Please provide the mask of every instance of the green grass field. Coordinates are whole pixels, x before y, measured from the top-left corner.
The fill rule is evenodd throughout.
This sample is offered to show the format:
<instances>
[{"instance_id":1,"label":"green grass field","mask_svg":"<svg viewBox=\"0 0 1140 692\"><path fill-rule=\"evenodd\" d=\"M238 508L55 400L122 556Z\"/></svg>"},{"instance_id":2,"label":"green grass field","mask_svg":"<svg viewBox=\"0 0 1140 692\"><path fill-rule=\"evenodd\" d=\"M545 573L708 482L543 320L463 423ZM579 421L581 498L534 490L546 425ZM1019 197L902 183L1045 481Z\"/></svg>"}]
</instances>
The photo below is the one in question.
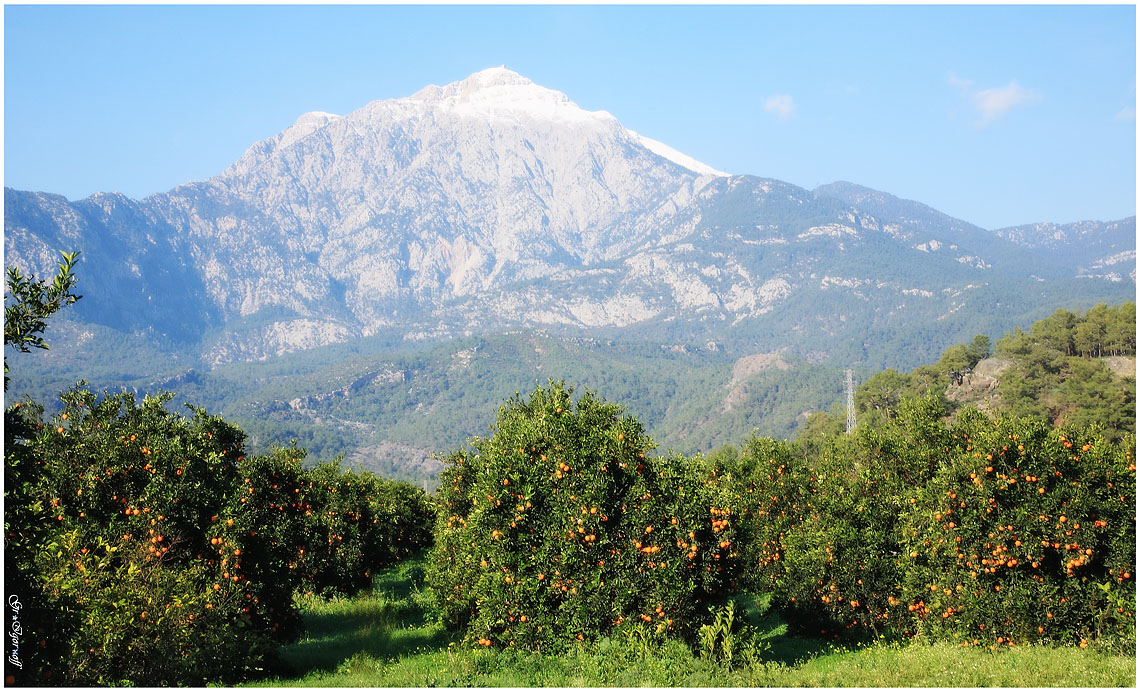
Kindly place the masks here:
<instances>
[{"instance_id":1,"label":"green grass field","mask_svg":"<svg viewBox=\"0 0 1140 692\"><path fill-rule=\"evenodd\" d=\"M1004 650L964 649L946 643L882 642L850 647L785 635L785 627L774 615L764 619L762 629L766 648L760 656L728 666L701 658L678 641L650 649L631 641L606 640L579 645L561 656L520 651L477 650L458 643L458 636L435 622L423 578L423 558L408 561L377 576L372 593L351 598L326 601L312 596L299 599L308 632L301 640L282 649L284 664L293 671L290 675L259 681L256 686L307 687L597 687L608 686L631 687L802 687L1135 687L1137 662L1134 657L1075 647L1052 648L1028 646Z\"/></svg>"}]
</instances>

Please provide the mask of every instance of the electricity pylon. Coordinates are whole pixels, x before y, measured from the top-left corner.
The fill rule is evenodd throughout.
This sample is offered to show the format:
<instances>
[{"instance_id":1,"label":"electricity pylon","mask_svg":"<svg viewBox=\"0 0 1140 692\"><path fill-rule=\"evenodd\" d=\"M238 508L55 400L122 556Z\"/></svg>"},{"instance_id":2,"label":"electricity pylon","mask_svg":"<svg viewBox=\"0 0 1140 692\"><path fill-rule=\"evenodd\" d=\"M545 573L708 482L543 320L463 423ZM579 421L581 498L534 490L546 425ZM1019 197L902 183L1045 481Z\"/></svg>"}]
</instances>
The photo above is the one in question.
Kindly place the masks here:
<instances>
[{"instance_id":1,"label":"electricity pylon","mask_svg":"<svg viewBox=\"0 0 1140 692\"><path fill-rule=\"evenodd\" d=\"M854 388L853 371L850 369L846 369L846 410L847 414L846 427L846 433L850 435L856 425L856 418L854 402Z\"/></svg>"}]
</instances>

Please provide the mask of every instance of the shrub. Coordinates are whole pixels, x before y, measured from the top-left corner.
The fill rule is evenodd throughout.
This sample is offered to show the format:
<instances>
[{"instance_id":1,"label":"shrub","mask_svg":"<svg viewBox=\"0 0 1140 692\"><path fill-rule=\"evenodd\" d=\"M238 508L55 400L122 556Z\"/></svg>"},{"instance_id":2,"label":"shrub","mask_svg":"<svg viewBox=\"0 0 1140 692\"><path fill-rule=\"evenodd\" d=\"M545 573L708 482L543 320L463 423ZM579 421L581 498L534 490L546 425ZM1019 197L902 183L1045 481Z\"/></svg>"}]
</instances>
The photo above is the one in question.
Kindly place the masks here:
<instances>
[{"instance_id":1,"label":"shrub","mask_svg":"<svg viewBox=\"0 0 1140 692\"><path fill-rule=\"evenodd\" d=\"M709 616L708 604L725 596L741 571L734 517L705 482L699 468L681 457L650 457L652 443L637 420L589 392L572 402L572 389L554 383L535 390L527 402L517 396L501 409L491 437L473 439L472 448L451 453L438 496L440 513L428 577L446 622L464 628L467 641L485 646L559 649L572 640L603 636L615 630L641 626L657 638L671 634L692 637Z\"/></svg>"}]
</instances>

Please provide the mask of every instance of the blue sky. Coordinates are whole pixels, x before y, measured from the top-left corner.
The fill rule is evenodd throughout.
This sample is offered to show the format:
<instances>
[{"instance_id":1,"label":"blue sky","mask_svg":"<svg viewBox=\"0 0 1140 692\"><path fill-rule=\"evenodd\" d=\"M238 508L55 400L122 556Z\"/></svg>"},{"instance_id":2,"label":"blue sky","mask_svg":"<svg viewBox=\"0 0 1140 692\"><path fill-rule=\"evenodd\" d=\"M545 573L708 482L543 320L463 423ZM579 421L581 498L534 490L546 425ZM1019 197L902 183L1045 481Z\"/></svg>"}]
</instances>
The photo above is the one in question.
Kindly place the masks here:
<instances>
[{"instance_id":1,"label":"blue sky","mask_svg":"<svg viewBox=\"0 0 1140 692\"><path fill-rule=\"evenodd\" d=\"M4 185L80 197L112 189L137 198L217 174L257 141L285 128L304 112L319 110L345 114L373 100L408 96L428 84L448 84L478 70L503 64L542 85L563 92L585 109L610 111L628 127L726 172L777 178L808 188L843 179L912 199L987 228L1039 221L1110 220L1136 214L1136 7L1112 6L338 6L6 6L4 12Z\"/></svg>"}]
</instances>

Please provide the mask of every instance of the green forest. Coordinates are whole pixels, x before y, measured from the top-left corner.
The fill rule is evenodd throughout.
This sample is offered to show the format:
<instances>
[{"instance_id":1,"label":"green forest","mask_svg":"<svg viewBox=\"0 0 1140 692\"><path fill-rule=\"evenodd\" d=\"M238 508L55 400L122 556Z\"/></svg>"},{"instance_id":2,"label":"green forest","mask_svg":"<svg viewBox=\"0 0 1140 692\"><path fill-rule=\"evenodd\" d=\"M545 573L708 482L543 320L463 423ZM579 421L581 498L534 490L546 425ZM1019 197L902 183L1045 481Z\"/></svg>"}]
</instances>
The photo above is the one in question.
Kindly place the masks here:
<instances>
[{"instance_id":1,"label":"green forest","mask_svg":"<svg viewBox=\"0 0 1140 692\"><path fill-rule=\"evenodd\" d=\"M946 350L938 361L905 374L887 370L865 379L856 394L858 425L848 433L843 409L810 415L793 440L751 434L708 454L662 451L637 416L599 391L550 379L491 407L488 433L450 446L434 493L335 461L315 462L299 445L252 451L244 429L197 406L172 411L170 395L97 394L81 383L60 393L58 408L26 399L5 409L5 547L7 591L19 600L23 637L5 667L8 685L352 684L357 686L631 684L619 671L626 664L653 685L744 685L837 684L810 666L825 659L839 665L856 651L887 678L853 678L844 684L913 684L932 665L948 672L967 659L998 670L945 680L968 685L1135 685L1135 305L1053 314L992 344L984 335ZM43 349L48 318L76 300L68 257L52 283L9 273L4 342L15 350ZM1042 657L1099 673L1082 681L1036 660ZM359 649L329 634L330 628L366 642Z\"/></svg>"},{"instance_id":2,"label":"green forest","mask_svg":"<svg viewBox=\"0 0 1140 692\"><path fill-rule=\"evenodd\" d=\"M431 345L400 344L400 339L381 335L268 359L204 368L190 355L147 350L105 328L61 322L66 346L43 354L15 354L10 394L27 395L55 413L59 392L84 378L95 391L174 392L173 406L200 405L243 429L250 451L259 454L294 441L314 459L345 455L345 464L432 489L438 486L439 455L488 430L500 402L554 378L603 393L643 422L661 452L708 453L754 434L787 439L812 430L807 419L821 411L843 419L843 361L810 362L754 342L743 351L697 343L651 341L635 331L610 337L541 331L477 336ZM1038 378L1020 377L1017 368L996 373L1002 392L989 403L1018 403L1026 413L1063 413L1065 399L1096 396L1099 390L1133 390L1123 377L1129 356L1055 352L1048 346L1036 359L1053 354ZM935 382L951 390L950 372L959 371L977 355L977 336L968 333L963 345L946 348L946 336L931 334L932 343L941 343L927 365L917 365L913 393L924 393ZM1085 393L1076 391L1085 379L1064 377L1066 391L1047 395L1015 388L1058 377L1060 366L1090 371ZM1024 363L1029 354L1006 354L991 343L986 353L994 358L949 394L952 407L964 403L953 396L971 391L970 382L1009 361ZM889 396L898 371L877 369L853 360L855 383L885 386ZM915 348L891 333L872 333L866 338L903 354ZM1130 412L1107 401L1089 420L1132 419ZM1087 313L1094 318L1109 307L1100 304L1082 312L1063 311L1071 321ZM985 344L1010 338L997 331L986 331ZM860 386L858 405L862 408L870 388ZM750 361L767 358L767 367L746 367ZM973 343L971 356L959 352Z\"/></svg>"},{"instance_id":3,"label":"green forest","mask_svg":"<svg viewBox=\"0 0 1140 692\"><path fill-rule=\"evenodd\" d=\"M1135 436L1135 302L1113 307L1100 304L1083 313L1060 309L1046 319L1034 323L1027 332L1018 327L991 345L989 338L979 334L972 341L947 348L936 363L919 367L906 374L889 369L877 372L859 386L855 396L857 419L875 422L894 416L902 397L928 395L939 397L951 414L970 404L1013 417L1034 416L1056 425L1101 426L1108 437L1119 442ZM834 433L846 424L845 412L837 406L827 413L816 413L797 431L801 438ZM972 372L986 359L996 377ZM980 386L971 387L979 377L986 381ZM956 383L952 374L959 373L961 381Z\"/></svg>"}]
</instances>

